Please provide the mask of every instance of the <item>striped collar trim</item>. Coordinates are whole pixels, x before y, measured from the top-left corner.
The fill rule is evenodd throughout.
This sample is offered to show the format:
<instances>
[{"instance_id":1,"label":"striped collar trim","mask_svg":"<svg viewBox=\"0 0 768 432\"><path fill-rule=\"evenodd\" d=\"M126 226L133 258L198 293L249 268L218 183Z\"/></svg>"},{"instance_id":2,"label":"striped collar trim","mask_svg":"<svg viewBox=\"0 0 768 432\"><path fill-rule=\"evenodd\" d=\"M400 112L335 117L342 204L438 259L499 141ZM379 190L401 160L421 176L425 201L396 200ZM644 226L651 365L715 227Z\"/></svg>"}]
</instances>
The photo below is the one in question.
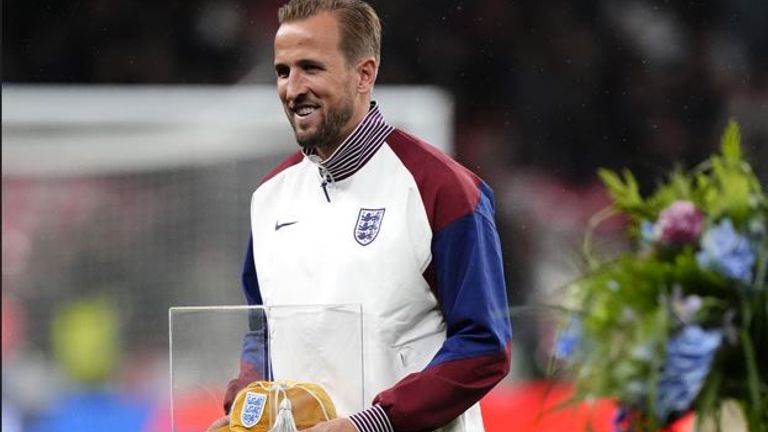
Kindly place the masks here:
<instances>
[{"instance_id":1,"label":"striped collar trim","mask_svg":"<svg viewBox=\"0 0 768 432\"><path fill-rule=\"evenodd\" d=\"M317 164L323 178L327 181L333 182L343 180L351 176L366 164L381 146L394 127L386 123L377 103L372 101L368 113L352 132L332 154L327 160L320 161L315 149L302 149L303 153L313 162Z\"/></svg>"}]
</instances>

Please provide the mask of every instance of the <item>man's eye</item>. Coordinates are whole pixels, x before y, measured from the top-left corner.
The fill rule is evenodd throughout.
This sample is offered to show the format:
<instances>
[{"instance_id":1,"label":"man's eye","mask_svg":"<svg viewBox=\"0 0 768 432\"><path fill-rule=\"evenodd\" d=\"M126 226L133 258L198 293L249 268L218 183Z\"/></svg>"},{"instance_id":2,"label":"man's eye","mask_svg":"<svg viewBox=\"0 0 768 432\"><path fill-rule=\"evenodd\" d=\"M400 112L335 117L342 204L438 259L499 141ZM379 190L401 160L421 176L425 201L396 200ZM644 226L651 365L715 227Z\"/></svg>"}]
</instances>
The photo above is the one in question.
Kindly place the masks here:
<instances>
[{"instance_id":1,"label":"man's eye","mask_svg":"<svg viewBox=\"0 0 768 432\"><path fill-rule=\"evenodd\" d=\"M277 67L275 70L276 76L279 78L287 78L289 74L289 68L285 67Z\"/></svg>"}]
</instances>

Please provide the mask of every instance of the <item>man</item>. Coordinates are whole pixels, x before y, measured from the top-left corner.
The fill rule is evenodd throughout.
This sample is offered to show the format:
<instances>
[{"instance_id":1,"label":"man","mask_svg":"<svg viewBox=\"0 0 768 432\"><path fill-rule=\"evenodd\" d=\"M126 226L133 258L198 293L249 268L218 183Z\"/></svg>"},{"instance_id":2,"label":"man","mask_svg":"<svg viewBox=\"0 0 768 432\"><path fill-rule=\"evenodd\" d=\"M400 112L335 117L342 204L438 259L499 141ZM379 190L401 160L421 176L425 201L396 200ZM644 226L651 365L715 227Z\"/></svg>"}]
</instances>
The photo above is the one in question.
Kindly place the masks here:
<instances>
[{"instance_id":1,"label":"man","mask_svg":"<svg viewBox=\"0 0 768 432\"><path fill-rule=\"evenodd\" d=\"M499 241L494 222L492 191L477 176L424 142L387 124L371 96L379 65L381 26L373 8L359 0L292 0L279 10L280 26L273 41L278 93L301 150L274 169L254 192L251 207L252 234L242 279L249 305L362 303L364 321L366 389L371 392L370 408L312 427L311 432L428 431L472 432L484 430L477 401L508 373L511 331L506 313L507 306ZM260 377L258 361L245 346L241 377L230 384L227 404L239 388Z\"/></svg>"}]
</instances>

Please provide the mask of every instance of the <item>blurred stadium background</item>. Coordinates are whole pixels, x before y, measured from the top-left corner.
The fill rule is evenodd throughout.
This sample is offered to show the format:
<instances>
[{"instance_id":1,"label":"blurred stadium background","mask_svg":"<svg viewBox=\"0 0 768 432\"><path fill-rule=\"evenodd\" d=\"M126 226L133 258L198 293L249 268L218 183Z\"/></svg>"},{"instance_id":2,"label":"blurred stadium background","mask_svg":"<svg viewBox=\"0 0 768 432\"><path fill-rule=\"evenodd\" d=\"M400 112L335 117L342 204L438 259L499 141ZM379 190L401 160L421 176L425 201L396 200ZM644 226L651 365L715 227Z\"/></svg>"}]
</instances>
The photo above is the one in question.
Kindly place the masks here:
<instances>
[{"instance_id":1,"label":"blurred stadium background","mask_svg":"<svg viewBox=\"0 0 768 432\"><path fill-rule=\"evenodd\" d=\"M106 417L111 430L168 431L168 307L242 303L238 277L247 234L249 194L261 177L295 146L273 90L271 42L281 1L216 0L35 2L3 1L2 77L2 326L3 430L82 430L87 412ZM632 168L646 189L673 164L691 167L714 149L727 118L741 122L746 150L764 182L768 179L768 3L761 0L678 2L644 0L526 1L520 0L373 1L385 24L378 97L387 118L432 140L484 177L496 191L498 218L504 248L511 306L552 301L557 289L581 270L580 244L588 218L608 203L594 173L599 166ZM512 430L574 430L574 422L587 422L584 412L533 419L526 416L568 389L559 387L547 396L543 372L551 342L552 319L542 312L516 313L513 374L485 403L490 432ZM606 225L598 238L608 246L623 247L614 235L622 226ZM609 430L610 407L598 406L596 430ZM116 416L127 418L118 430Z\"/></svg>"}]
</instances>

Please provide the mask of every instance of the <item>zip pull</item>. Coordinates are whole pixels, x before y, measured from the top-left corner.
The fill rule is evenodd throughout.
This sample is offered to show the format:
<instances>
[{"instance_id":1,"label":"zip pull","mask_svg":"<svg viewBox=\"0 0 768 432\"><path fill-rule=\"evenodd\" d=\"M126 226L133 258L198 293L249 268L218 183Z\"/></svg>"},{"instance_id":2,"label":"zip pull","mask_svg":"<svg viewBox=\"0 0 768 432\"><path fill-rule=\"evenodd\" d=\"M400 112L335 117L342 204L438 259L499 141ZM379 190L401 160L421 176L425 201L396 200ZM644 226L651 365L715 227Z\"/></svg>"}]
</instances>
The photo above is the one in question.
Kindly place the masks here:
<instances>
[{"instance_id":1,"label":"zip pull","mask_svg":"<svg viewBox=\"0 0 768 432\"><path fill-rule=\"evenodd\" d=\"M327 188L328 182L324 179L321 184L321 188L322 188L326 199L329 204L331 202L329 194Z\"/></svg>"},{"instance_id":2,"label":"zip pull","mask_svg":"<svg viewBox=\"0 0 768 432\"><path fill-rule=\"evenodd\" d=\"M324 165L318 164L320 175L322 179L321 184L325 197L328 203L331 203L330 195L328 191L328 186L329 184L333 185L334 181L333 175L329 171Z\"/></svg>"}]
</instances>

